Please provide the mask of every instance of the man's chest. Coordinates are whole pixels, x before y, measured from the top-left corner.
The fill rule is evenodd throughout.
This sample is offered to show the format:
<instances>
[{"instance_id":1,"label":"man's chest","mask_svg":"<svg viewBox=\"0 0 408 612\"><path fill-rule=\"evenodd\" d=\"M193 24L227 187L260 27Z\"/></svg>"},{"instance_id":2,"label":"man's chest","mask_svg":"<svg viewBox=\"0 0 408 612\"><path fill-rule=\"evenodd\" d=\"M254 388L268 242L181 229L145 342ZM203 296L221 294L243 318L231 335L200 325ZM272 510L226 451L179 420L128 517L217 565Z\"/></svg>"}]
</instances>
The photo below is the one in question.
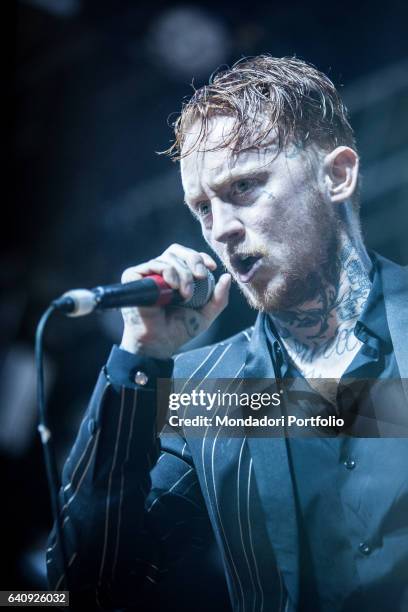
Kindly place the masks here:
<instances>
[{"instance_id":1,"label":"man's chest","mask_svg":"<svg viewBox=\"0 0 408 612\"><path fill-rule=\"evenodd\" d=\"M314 354L298 350L289 344L285 345L286 353L286 357L289 363L289 367L293 366L296 370L308 383L317 393L334 405L336 403L336 399L338 384L344 374L350 367L362 346L362 342L355 337L347 343L336 346L338 349L332 349Z\"/></svg>"},{"instance_id":2,"label":"man's chest","mask_svg":"<svg viewBox=\"0 0 408 612\"><path fill-rule=\"evenodd\" d=\"M200 473L200 482L215 532L227 556L245 583L249 558L266 581L271 568L271 559L275 556L277 565L284 578L294 575L299 554L299 533L304 530L311 545L311 554L318 570L317 577L327 595L339 601L351 590L366 582L368 572L382 580L385 567L408 564L408 481L402 467L408 463L408 439L368 439L344 437L291 440L288 445L284 440L268 439L254 440L236 439L231 442L220 436L194 448L193 456ZM257 445L262 445L263 463L257 456ZM282 448L291 456L282 457Z\"/></svg>"},{"instance_id":3,"label":"man's chest","mask_svg":"<svg viewBox=\"0 0 408 612\"><path fill-rule=\"evenodd\" d=\"M285 344L285 349L290 360L303 377L310 379L321 379L323 378L339 380L351 364L363 345L361 341L354 337L346 342L338 344L334 347L328 347L327 350L317 351L303 351L289 344Z\"/></svg>"},{"instance_id":4,"label":"man's chest","mask_svg":"<svg viewBox=\"0 0 408 612\"><path fill-rule=\"evenodd\" d=\"M408 463L408 439L372 439L348 438L295 440L296 448L281 439L228 439L220 437L195 444L192 453L215 534L232 575L241 585L244 592L252 587L257 575L263 585L278 588L272 578L275 572L290 594L299 577L303 534L307 535L319 592L330 610L341 609L340 603L369 585L371 580L387 583L395 573L395 568L408 568L408 481L402 467ZM290 460L282 454L283 450L291 455Z\"/></svg>"}]
</instances>

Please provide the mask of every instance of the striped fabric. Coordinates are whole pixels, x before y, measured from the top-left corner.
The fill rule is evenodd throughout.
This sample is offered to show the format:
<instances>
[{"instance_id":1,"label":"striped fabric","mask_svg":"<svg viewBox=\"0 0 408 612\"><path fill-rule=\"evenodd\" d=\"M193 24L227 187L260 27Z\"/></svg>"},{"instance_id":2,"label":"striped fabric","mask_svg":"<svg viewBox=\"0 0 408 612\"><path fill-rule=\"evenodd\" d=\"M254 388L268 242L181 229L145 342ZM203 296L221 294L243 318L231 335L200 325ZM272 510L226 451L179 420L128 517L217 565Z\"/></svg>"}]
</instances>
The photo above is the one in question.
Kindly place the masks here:
<instances>
[{"instance_id":1,"label":"striped fabric","mask_svg":"<svg viewBox=\"0 0 408 612\"><path fill-rule=\"evenodd\" d=\"M193 548L204 550L214 538L220 550L233 611L286 612L290 609L288 596L267 535L251 455L246 439L215 435L186 439L177 435L163 435L158 442L155 433L155 391L147 389L113 388L102 370L72 451L64 467L60 499L71 590L89 592L100 607L137 607L141 597L151 592L154 598L155 586L178 561ZM245 364L245 357L252 332L252 327L226 341L175 357L174 378L184 380L184 387L199 389L208 378L228 378L239 383ZM54 530L50 536L47 558L50 587L58 591L66 585Z\"/></svg>"}]
</instances>

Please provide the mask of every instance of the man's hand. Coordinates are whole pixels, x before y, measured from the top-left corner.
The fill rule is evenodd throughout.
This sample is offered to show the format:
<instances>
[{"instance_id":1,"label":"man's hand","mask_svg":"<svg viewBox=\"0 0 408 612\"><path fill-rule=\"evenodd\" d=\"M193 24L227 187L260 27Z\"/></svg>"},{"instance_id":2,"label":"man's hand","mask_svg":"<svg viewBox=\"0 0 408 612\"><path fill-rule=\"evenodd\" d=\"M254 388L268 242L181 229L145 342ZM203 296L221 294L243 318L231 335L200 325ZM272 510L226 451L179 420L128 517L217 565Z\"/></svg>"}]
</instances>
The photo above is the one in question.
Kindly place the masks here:
<instances>
[{"instance_id":1,"label":"man's hand","mask_svg":"<svg viewBox=\"0 0 408 612\"><path fill-rule=\"evenodd\" d=\"M205 306L199 309L184 308L179 306L153 307L134 307L122 309L124 328L121 348L134 353L139 352L158 359L169 359L180 346L207 329L228 303L231 278L229 274L223 274L215 286L212 298ZM178 290L186 300L192 296L194 278L201 279L206 277L208 269L212 271L218 266L209 255L174 243L157 258L125 270L122 276L122 283L138 280L149 274L155 273L160 274L169 286Z\"/></svg>"}]
</instances>

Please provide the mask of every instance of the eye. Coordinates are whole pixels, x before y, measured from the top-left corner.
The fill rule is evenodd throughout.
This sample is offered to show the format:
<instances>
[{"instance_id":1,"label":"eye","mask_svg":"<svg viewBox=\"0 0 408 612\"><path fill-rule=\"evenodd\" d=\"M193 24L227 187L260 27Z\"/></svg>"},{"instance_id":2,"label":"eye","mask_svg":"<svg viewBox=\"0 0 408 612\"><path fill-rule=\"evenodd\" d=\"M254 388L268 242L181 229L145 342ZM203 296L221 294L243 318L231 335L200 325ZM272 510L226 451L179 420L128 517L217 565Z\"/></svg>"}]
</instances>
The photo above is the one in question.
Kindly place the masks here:
<instances>
[{"instance_id":1,"label":"eye","mask_svg":"<svg viewBox=\"0 0 408 612\"><path fill-rule=\"evenodd\" d=\"M210 213L211 207L209 203L209 202L200 202L195 206L198 216L203 217Z\"/></svg>"},{"instance_id":2,"label":"eye","mask_svg":"<svg viewBox=\"0 0 408 612\"><path fill-rule=\"evenodd\" d=\"M232 193L233 195L238 196L243 195L249 192L252 188L256 186L258 180L254 179L241 179L233 183L232 188Z\"/></svg>"}]
</instances>

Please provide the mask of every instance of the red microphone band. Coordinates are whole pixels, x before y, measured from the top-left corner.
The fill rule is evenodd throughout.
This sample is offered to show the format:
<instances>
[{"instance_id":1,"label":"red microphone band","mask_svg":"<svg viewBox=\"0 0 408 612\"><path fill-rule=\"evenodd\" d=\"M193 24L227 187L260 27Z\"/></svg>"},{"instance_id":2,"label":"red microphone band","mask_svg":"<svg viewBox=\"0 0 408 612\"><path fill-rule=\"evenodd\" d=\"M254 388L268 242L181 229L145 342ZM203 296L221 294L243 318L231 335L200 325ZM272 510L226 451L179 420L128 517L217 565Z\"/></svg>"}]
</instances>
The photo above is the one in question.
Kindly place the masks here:
<instances>
[{"instance_id":1,"label":"red microphone band","mask_svg":"<svg viewBox=\"0 0 408 612\"><path fill-rule=\"evenodd\" d=\"M159 297L156 303L157 306L164 306L169 304L173 302L174 298L174 290L164 281L163 277L157 274L148 274L143 278L151 278L155 283L158 287L159 291Z\"/></svg>"}]
</instances>

